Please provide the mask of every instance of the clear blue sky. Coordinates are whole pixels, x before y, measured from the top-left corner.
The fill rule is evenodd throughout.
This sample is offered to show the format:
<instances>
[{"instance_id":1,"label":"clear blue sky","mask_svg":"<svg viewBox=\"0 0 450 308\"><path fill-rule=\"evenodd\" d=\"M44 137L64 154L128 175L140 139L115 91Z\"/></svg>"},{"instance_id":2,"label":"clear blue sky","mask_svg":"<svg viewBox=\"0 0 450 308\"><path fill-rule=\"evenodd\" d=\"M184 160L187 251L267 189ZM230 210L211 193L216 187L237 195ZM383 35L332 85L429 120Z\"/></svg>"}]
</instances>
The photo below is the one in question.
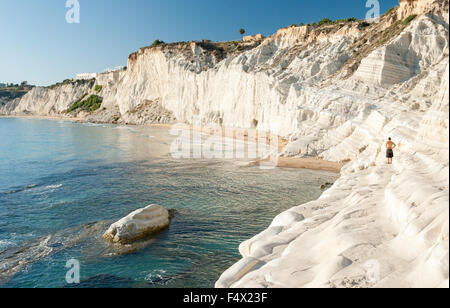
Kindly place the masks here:
<instances>
[{"instance_id":1,"label":"clear blue sky","mask_svg":"<svg viewBox=\"0 0 450 308\"><path fill-rule=\"evenodd\" d=\"M100 72L107 68L126 65L127 56L141 47L149 45L157 38L167 42L209 39L214 41L235 40L240 38L238 31L241 27L245 28L248 34L260 33L271 36L278 28L301 22L308 23L327 17L331 19L351 17L364 18L367 11L365 5L367 0L280 0L276 1L262 0L79 0L81 11L81 24L66 24L66 0L0 0L0 82L19 82L25 80L38 85L48 85L69 78L80 72ZM382 13L398 4L398 0L380 0Z\"/></svg>"}]
</instances>

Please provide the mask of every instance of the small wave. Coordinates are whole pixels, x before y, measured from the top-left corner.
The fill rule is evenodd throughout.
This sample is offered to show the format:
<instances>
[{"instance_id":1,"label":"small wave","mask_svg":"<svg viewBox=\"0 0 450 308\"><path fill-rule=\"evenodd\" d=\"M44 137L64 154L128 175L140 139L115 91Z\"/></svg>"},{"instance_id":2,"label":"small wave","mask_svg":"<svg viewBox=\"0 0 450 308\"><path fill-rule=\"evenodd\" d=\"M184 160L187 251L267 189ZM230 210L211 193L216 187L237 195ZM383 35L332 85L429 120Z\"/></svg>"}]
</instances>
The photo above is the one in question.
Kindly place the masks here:
<instances>
[{"instance_id":1,"label":"small wave","mask_svg":"<svg viewBox=\"0 0 450 308\"><path fill-rule=\"evenodd\" d=\"M105 124L91 123L85 123L82 125L86 126L95 127L103 127L104 125Z\"/></svg>"},{"instance_id":2,"label":"small wave","mask_svg":"<svg viewBox=\"0 0 450 308\"><path fill-rule=\"evenodd\" d=\"M165 276L166 272L165 270L157 270L153 272L146 275L144 279L145 280L151 284L166 285L174 279L174 277Z\"/></svg>"},{"instance_id":3,"label":"small wave","mask_svg":"<svg viewBox=\"0 0 450 308\"><path fill-rule=\"evenodd\" d=\"M63 186L63 184L59 184L43 186L39 187L38 185L34 184L30 185L28 185L23 187L19 187L11 190L4 193L5 195L9 195L18 193L30 190L34 190L38 192L42 192L44 193L49 191L51 192Z\"/></svg>"},{"instance_id":4,"label":"small wave","mask_svg":"<svg viewBox=\"0 0 450 308\"><path fill-rule=\"evenodd\" d=\"M63 186L62 184L59 184L55 185L49 185L44 188L48 189L55 189L59 188Z\"/></svg>"},{"instance_id":5,"label":"small wave","mask_svg":"<svg viewBox=\"0 0 450 308\"><path fill-rule=\"evenodd\" d=\"M28 185L24 187L17 188L4 193L6 195L14 194L17 193L25 191L36 187L37 185L35 184L31 184L33 185Z\"/></svg>"},{"instance_id":6,"label":"small wave","mask_svg":"<svg viewBox=\"0 0 450 308\"><path fill-rule=\"evenodd\" d=\"M136 133L137 131L137 130L128 126L117 126L113 128L115 129L124 130L128 130L130 132Z\"/></svg>"},{"instance_id":7,"label":"small wave","mask_svg":"<svg viewBox=\"0 0 450 308\"><path fill-rule=\"evenodd\" d=\"M16 243L12 241L8 240L0 240L0 251L4 250L5 249L9 248L13 246L16 246Z\"/></svg>"}]
</instances>

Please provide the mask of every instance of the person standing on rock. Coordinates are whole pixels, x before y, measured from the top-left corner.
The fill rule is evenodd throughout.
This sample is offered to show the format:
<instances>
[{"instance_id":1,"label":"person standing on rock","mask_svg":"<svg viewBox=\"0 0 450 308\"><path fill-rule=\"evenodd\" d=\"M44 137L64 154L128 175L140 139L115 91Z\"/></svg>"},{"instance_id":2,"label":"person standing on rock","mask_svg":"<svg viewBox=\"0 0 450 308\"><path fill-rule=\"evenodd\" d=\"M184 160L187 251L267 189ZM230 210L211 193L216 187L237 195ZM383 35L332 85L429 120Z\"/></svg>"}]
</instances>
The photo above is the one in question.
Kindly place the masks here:
<instances>
[{"instance_id":1,"label":"person standing on rock","mask_svg":"<svg viewBox=\"0 0 450 308\"><path fill-rule=\"evenodd\" d=\"M397 147L397 146L394 142L393 143L391 138L389 138L386 144L387 152L386 150L386 155L388 162L388 164L392 164L392 162L394 155L393 149Z\"/></svg>"}]
</instances>

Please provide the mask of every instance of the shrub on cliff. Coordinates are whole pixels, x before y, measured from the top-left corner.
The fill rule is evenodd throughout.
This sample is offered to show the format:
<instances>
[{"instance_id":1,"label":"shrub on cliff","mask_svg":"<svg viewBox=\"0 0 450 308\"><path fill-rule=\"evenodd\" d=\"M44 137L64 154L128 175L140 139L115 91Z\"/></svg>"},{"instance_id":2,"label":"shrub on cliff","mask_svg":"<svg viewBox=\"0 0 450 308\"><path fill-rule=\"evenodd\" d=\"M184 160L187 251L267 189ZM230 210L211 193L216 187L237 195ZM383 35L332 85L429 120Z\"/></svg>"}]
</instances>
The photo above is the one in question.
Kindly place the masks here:
<instances>
[{"instance_id":1,"label":"shrub on cliff","mask_svg":"<svg viewBox=\"0 0 450 308\"><path fill-rule=\"evenodd\" d=\"M394 8L390 8L389 11L388 9L384 15L387 15L394 11L396 8L397 7L392 7Z\"/></svg>"},{"instance_id":2,"label":"shrub on cliff","mask_svg":"<svg viewBox=\"0 0 450 308\"><path fill-rule=\"evenodd\" d=\"M82 100L83 98L73 103L71 107L66 111L68 112L72 112L76 110L81 110L89 112L92 112L100 108L102 103L102 98L96 95L90 95L86 100Z\"/></svg>"},{"instance_id":3,"label":"shrub on cliff","mask_svg":"<svg viewBox=\"0 0 450 308\"><path fill-rule=\"evenodd\" d=\"M156 47L160 45L165 45L165 42L158 39L157 39L153 42L152 47Z\"/></svg>"},{"instance_id":4,"label":"shrub on cliff","mask_svg":"<svg viewBox=\"0 0 450 308\"><path fill-rule=\"evenodd\" d=\"M29 91L25 90L19 88L21 87L7 87L9 88L4 88L0 89L0 98L4 98L8 100L10 100L21 97L27 93Z\"/></svg>"},{"instance_id":5,"label":"shrub on cliff","mask_svg":"<svg viewBox=\"0 0 450 308\"><path fill-rule=\"evenodd\" d=\"M357 19L353 17L349 18L343 19L338 19L333 22L335 24L344 23L348 23L357 21Z\"/></svg>"},{"instance_id":6,"label":"shrub on cliff","mask_svg":"<svg viewBox=\"0 0 450 308\"><path fill-rule=\"evenodd\" d=\"M318 22L319 27L320 26L328 24L332 24L333 22L332 20L328 18L325 18L321 20Z\"/></svg>"},{"instance_id":7,"label":"shrub on cliff","mask_svg":"<svg viewBox=\"0 0 450 308\"><path fill-rule=\"evenodd\" d=\"M403 26L404 25L407 25L418 16L414 14L407 17L407 18L402 21Z\"/></svg>"},{"instance_id":8,"label":"shrub on cliff","mask_svg":"<svg viewBox=\"0 0 450 308\"><path fill-rule=\"evenodd\" d=\"M103 86L101 85L96 85L94 90L98 93L99 92L101 91Z\"/></svg>"},{"instance_id":9,"label":"shrub on cliff","mask_svg":"<svg viewBox=\"0 0 450 308\"><path fill-rule=\"evenodd\" d=\"M365 21L363 21L359 23L357 27L360 31L361 30L365 28L370 26L371 24Z\"/></svg>"},{"instance_id":10,"label":"shrub on cliff","mask_svg":"<svg viewBox=\"0 0 450 308\"><path fill-rule=\"evenodd\" d=\"M54 89L61 86L68 85L82 86L83 85L88 84L91 89L94 86L96 79L94 78L91 79L67 79L61 82L45 87L45 88L50 89Z\"/></svg>"}]
</instances>

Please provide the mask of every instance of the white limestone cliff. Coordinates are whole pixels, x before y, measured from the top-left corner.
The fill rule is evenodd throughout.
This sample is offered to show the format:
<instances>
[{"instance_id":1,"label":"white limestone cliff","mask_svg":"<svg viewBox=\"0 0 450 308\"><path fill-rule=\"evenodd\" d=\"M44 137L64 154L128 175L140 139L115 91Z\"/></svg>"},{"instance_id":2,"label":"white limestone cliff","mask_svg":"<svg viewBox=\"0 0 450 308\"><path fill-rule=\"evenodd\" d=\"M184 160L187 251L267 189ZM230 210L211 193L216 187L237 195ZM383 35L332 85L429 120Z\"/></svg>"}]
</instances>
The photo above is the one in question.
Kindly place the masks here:
<instances>
[{"instance_id":1,"label":"white limestone cliff","mask_svg":"<svg viewBox=\"0 0 450 308\"><path fill-rule=\"evenodd\" d=\"M2 113L12 115L40 115L44 116L59 115L68 109L71 103L80 98L83 94L88 92L91 86L89 82L82 81L78 82L70 83L54 87L45 88L39 87L34 88L18 101L17 100L5 105L2 109L0 106L0 114Z\"/></svg>"},{"instance_id":2,"label":"white limestone cliff","mask_svg":"<svg viewBox=\"0 0 450 308\"><path fill-rule=\"evenodd\" d=\"M449 144L449 97L448 23L442 23L442 16L422 15L397 37L368 56L350 80L335 88L334 97L339 100L353 100L368 105L364 112L336 129L327 131L316 147L327 149L319 155L330 160L352 160L343 168L341 178L318 200L292 209L278 216L269 228L240 246L243 259L223 274L216 287L449 287L448 247L449 243L449 178L448 174ZM394 165L385 165L383 143L389 135L399 144ZM310 130L318 124L311 123L295 136L300 146ZM357 99L362 93L349 93L345 86L353 84L354 89L360 89L359 81L363 81L366 94Z\"/></svg>"},{"instance_id":3,"label":"white limestone cliff","mask_svg":"<svg viewBox=\"0 0 450 308\"><path fill-rule=\"evenodd\" d=\"M405 2L382 17L379 24L366 25L357 21L319 27L306 26L284 28L257 44L239 52L220 52L195 43L144 48L129 56L127 70L101 75L94 83L104 86L98 94L103 98L102 108L93 113L69 114L65 116L80 116L91 121L128 123L133 124L183 122L194 124L213 123L231 127L250 128L257 119L258 127L288 138L290 142L281 155L292 156L307 152L330 161L348 162L343 169L341 177L319 200L296 207L280 215L268 229L240 246L243 259L223 274L217 283L217 287L324 287L377 287L390 286L413 287L448 287L448 219L449 179L448 174L449 68L448 0L414 0ZM66 85L51 89L34 89L20 100L0 108L0 114L29 114L48 115L61 113L87 92L94 93L93 85ZM384 160L384 144L388 136L398 144L394 165L386 166ZM380 279L366 280L367 265L380 267ZM417 15L409 24L402 21L413 14Z\"/></svg>"}]
</instances>

